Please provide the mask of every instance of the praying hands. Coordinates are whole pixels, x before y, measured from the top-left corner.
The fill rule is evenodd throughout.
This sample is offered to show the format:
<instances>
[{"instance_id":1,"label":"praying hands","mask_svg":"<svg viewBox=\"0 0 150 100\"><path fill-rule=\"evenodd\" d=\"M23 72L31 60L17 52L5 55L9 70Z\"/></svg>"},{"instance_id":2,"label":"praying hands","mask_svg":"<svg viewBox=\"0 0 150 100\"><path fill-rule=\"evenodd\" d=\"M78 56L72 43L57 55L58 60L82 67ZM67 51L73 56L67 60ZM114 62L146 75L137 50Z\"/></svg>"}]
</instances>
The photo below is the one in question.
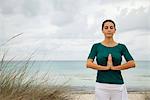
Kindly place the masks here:
<instances>
[{"instance_id":1,"label":"praying hands","mask_svg":"<svg viewBox=\"0 0 150 100\"><path fill-rule=\"evenodd\" d=\"M113 62L112 61L112 57L110 53L108 56L107 64L107 68L108 70L113 69L114 69Z\"/></svg>"}]
</instances>

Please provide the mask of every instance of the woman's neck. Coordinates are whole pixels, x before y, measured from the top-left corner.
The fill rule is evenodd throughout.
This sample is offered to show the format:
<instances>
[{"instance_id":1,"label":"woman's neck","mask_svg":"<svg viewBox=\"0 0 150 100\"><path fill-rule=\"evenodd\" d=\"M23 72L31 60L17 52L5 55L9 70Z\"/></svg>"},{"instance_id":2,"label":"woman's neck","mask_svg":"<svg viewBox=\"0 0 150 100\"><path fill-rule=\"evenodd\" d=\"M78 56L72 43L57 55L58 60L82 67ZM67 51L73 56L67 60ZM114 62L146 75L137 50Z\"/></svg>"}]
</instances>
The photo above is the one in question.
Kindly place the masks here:
<instances>
[{"instance_id":1,"label":"woman's neck","mask_svg":"<svg viewBox=\"0 0 150 100\"><path fill-rule=\"evenodd\" d=\"M105 38L102 42L107 44L116 43L113 38Z\"/></svg>"},{"instance_id":2,"label":"woman's neck","mask_svg":"<svg viewBox=\"0 0 150 100\"><path fill-rule=\"evenodd\" d=\"M106 38L100 43L106 44L104 45L112 46L117 44L117 42L115 42L113 38Z\"/></svg>"}]
</instances>

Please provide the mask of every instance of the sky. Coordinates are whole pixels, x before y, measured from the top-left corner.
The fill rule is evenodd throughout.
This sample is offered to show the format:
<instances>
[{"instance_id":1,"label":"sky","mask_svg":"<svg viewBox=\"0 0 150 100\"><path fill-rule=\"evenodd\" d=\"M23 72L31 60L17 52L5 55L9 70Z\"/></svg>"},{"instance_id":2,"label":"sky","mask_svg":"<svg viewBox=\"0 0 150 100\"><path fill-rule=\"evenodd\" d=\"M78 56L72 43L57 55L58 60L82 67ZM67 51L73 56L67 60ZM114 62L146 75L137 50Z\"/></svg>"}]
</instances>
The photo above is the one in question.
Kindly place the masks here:
<instances>
[{"instance_id":1,"label":"sky","mask_svg":"<svg viewBox=\"0 0 150 100\"><path fill-rule=\"evenodd\" d=\"M150 44L149 46L150 40L150 0L0 0L0 58L6 52L6 59L12 59L14 56L16 60L24 60L32 56L32 59L37 60L86 60L89 54L91 48L94 43L100 42L105 39L101 30L101 26L102 22L106 19L111 19L115 21L117 30L114 36L114 40L120 43L125 44L135 60L150 60ZM21 33L22 34L9 41L8 40L14 36Z\"/></svg>"}]
</instances>

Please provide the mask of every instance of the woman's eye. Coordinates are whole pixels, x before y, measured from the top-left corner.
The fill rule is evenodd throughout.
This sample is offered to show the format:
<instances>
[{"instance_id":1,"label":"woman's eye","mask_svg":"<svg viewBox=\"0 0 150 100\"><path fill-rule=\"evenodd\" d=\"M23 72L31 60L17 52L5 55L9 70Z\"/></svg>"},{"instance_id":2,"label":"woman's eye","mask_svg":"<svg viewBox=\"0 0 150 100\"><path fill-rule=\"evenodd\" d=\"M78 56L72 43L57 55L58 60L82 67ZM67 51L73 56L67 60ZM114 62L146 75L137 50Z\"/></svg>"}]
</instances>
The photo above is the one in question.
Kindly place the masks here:
<instances>
[{"instance_id":1,"label":"woman's eye","mask_svg":"<svg viewBox=\"0 0 150 100\"><path fill-rule=\"evenodd\" d=\"M107 25L105 28L106 29L108 29Z\"/></svg>"},{"instance_id":2,"label":"woman's eye","mask_svg":"<svg viewBox=\"0 0 150 100\"><path fill-rule=\"evenodd\" d=\"M110 26L110 29L113 29L113 26Z\"/></svg>"}]
</instances>

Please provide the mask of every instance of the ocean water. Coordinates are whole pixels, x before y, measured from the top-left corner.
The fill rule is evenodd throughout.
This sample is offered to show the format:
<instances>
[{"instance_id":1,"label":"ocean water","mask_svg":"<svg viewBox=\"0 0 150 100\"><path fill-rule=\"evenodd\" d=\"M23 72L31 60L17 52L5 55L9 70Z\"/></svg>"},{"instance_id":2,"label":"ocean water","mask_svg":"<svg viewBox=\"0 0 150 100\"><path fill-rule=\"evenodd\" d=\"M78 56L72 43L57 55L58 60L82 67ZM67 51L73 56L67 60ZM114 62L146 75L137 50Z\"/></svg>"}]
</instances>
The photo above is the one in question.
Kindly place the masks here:
<instances>
[{"instance_id":1,"label":"ocean water","mask_svg":"<svg viewBox=\"0 0 150 100\"><path fill-rule=\"evenodd\" d=\"M50 80L49 81L50 84L62 84L66 83L68 85L73 87L77 87L84 90L89 89L93 90L95 85L96 75L97 71L93 69L86 68L86 61L33 61L35 62L31 61L29 62L30 70L30 75L31 75L37 71L38 69L39 73L38 75L41 76L46 73L50 74L49 75ZM125 82L129 91L150 90L150 61L136 61L136 67L134 68L129 69L121 71ZM14 67L14 68L21 67L21 64L20 65L16 63L23 63L25 61L17 62L19 61L15 61L10 63L9 62L9 66Z\"/></svg>"}]
</instances>

